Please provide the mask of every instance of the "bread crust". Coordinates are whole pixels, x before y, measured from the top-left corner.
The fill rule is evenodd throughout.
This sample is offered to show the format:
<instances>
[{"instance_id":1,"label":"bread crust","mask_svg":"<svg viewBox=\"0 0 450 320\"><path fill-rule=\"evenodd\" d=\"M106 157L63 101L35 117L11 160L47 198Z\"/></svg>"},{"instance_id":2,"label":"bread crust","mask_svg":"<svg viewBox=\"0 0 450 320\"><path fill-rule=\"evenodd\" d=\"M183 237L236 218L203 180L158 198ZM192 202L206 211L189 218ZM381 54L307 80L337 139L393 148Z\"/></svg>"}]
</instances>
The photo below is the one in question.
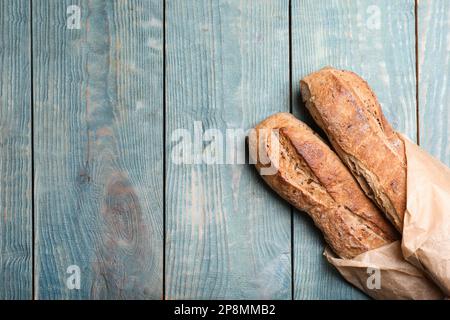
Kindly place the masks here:
<instances>
[{"instance_id":1,"label":"bread crust","mask_svg":"<svg viewBox=\"0 0 450 320\"><path fill-rule=\"evenodd\" d=\"M309 75L301 80L300 86L303 99L312 116L319 126L324 130L337 153L351 171L365 192L378 206L386 215L400 232L402 231L404 213L406 206L406 159L403 142L384 117L379 103L375 95L366 82L360 77L352 72L327 67Z\"/></svg>"},{"instance_id":2,"label":"bread crust","mask_svg":"<svg viewBox=\"0 0 450 320\"><path fill-rule=\"evenodd\" d=\"M307 213L322 232L329 245L338 256L350 259L362 253L382 246L395 241L398 237L397 233L374 204L367 198L349 171L327 144L305 124L288 113L279 113L269 117L255 127L256 139L249 140L251 153L255 155L263 153L270 160L270 164L258 160L255 165L259 171L265 167L276 164L277 170L275 174L262 176L266 183L280 195L298 209ZM261 129L272 130L279 133L271 138L267 135L261 135ZM256 142L259 138L263 139L262 143ZM273 146L278 141L278 149Z\"/></svg>"}]
</instances>

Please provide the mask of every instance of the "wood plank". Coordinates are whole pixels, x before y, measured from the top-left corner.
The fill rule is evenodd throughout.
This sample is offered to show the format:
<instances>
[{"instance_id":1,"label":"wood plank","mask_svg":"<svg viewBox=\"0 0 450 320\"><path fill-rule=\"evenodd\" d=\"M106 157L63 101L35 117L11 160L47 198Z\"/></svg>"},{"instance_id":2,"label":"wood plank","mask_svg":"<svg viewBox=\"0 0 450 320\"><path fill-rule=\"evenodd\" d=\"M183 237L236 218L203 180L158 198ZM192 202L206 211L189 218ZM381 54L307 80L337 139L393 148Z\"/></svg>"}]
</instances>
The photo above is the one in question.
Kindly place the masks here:
<instances>
[{"instance_id":1,"label":"wood plank","mask_svg":"<svg viewBox=\"0 0 450 320\"><path fill-rule=\"evenodd\" d=\"M445 0L435 0L431 1L418 1L418 46L419 68L419 111L420 141L421 145L433 155L445 163L450 166L450 107L449 107L450 95L450 2Z\"/></svg>"},{"instance_id":2,"label":"wood plank","mask_svg":"<svg viewBox=\"0 0 450 320\"><path fill-rule=\"evenodd\" d=\"M0 2L0 151L0 210L1 214L0 225L0 299L30 299L32 295L32 205L31 134L30 49L30 17L29 2L25 0L6 0Z\"/></svg>"},{"instance_id":3,"label":"wood plank","mask_svg":"<svg viewBox=\"0 0 450 320\"><path fill-rule=\"evenodd\" d=\"M225 135L226 128L250 128L271 113L289 110L289 62L288 1L271 0L265 1L202 1L190 2L179 0L166 2L166 29L167 145L168 169L166 199L167 208L166 233L166 298L171 299L258 299L262 298L291 299L291 281L290 208L267 188L252 167L244 165L175 164L171 159L175 148L185 148L184 152L191 152L189 137L178 139L174 130L184 127L191 135L193 143L202 139L192 137L194 122L201 121L204 129L215 128ZM203 142L200 152L209 152L207 143Z\"/></svg>"},{"instance_id":4,"label":"wood plank","mask_svg":"<svg viewBox=\"0 0 450 320\"><path fill-rule=\"evenodd\" d=\"M162 163L163 147L163 56L162 29L163 1L96 1L33 1L33 15L35 128L36 270L36 299L158 299L162 298L163 240ZM79 265L81 277L81 289L70 289L65 283L71 274L65 273L70 265ZM81 11L80 29L68 29L67 19L73 17L73 13L67 14L67 7L76 3Z\"/></svg>"},{"instance_id":5,"label":"wood plank","mask_svg":"<svg viewBox=\"0 0 450 320\"><path fill-rule=\"evenodd\" d=\"M414 0L391 1L349 0L292 0L292 85L294 113L309 122L310 118L301 102L298 83L301 78L309 73L328 65L340 68L353 70L364 77L375 91L383 107L384 113L396 129L407 134L412 139L416 139L415 66L415 35ZM295 299L357 299L366 297L343 281L331 266L327 265L322 256L323 246L322 236L313 229L309 219L299 213L294 220L294 259Z\"/></svg>"}]
</instances>

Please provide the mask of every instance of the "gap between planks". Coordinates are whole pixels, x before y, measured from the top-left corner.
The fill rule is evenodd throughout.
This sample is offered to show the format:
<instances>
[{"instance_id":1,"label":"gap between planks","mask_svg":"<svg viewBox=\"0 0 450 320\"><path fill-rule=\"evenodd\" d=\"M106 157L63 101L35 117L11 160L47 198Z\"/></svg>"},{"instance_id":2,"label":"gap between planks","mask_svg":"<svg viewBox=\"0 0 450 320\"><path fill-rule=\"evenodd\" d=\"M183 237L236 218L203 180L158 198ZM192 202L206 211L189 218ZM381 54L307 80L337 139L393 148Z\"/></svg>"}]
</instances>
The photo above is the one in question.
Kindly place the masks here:
<instances>
[{"instance_id":1,"label":"gap between planks","mask_svg":"<svg viewBox=\"0 0 450 320\"><path fill-rule=\"evenodd\" d=\"M167 157L166 152L166 0L163 0L163 165L163 205L163 265L162 272L163 270L162 281L162 300L166 300L166 174L167 170L166 165L166 161Z\"/></svg>"},{"instance_id":2,"label":"gap between planks","mask_svg":"<svg viewBox=\"0 0 450 320\"><path fill-rule=\"evenodd\" d=\"M35 227L35 177L34 154L34 109L33 72L33 19L32 0L30 0L29 3L30 27L29 25L30 39L29 51L30 57L30 101L31 129L31 185L31 205L32 237L31 267L32 271L31 292L31 299L36 301L35 268L35 256L36 250Z\"/></svg>"},{"instance_id":3,"label":"gap between planks","mask_svg":"<svg viewBox=\"0 0 450 320\"><path fill-rule=\"evenodd\" d=\"M293 94L292 85L293 81L292 76L292 0L289 0L288 9L288 29L289 34L288 38L289 56L288 58L289 62L289 74L288 72L289 80L289 112L292 113L293 111ZM295 283L294 252L294 208L291 204L290 207L291 221L290 219L291 227L291 238L290 236L291 242L291 300L294 300L295 294Z\"/></svg>"},{"instance_id":4,"label":"gap between planks","mask_svg":"<svg viewBox=\"0 0 450 320\"><path fill-rule=\"evenodd\" d=\"M418 34L419 30L418 21L418 1L420 0L415 0L414 5L414 10L415 32L415 60L416 90L416 141L419 146L420 144L420 123L419 100L419 53Z\"/></svg>"}]
</instances>

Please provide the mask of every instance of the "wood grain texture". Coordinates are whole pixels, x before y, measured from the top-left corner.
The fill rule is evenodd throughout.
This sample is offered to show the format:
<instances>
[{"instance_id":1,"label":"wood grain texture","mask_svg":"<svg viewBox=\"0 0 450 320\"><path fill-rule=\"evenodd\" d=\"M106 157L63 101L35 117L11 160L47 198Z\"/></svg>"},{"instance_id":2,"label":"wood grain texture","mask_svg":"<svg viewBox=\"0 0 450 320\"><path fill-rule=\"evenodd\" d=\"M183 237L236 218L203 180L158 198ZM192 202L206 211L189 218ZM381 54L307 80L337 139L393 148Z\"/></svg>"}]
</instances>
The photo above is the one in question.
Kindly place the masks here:
<instances>
[{"instance_id":1,"label":"wood grain texture","mask_svg":"<svg viewBox=\"0 0 450 320\"><path fill-rule=\"evenodd\" d=\"M30 299L32 295L32 229L31 142L30 43L30 17L29 2L25 0L5 0L0 2L0 160L0 299Z\"/></svg>"},{"instance_id":2,"label":"wood grain texture","mask_svg":"<svg viewBox=\"0 0 450 320\"><path fill-rule=\"evenodd\" d=\"M162 297L163 240L162 184L163 126L163 84L162 1L58 1L33 1L34 84L35 170L35 198L36 262L35 295L37 299L158 299ZM69 290L66 286L68 265L78 265L81 270L81 289ZM79 5L81 12L81 29L67 29L67 7L74 4Z\"/></svg>"},{"instance_id":3,"label":"wood grain texture","mask_svg":"<svg viewBox=\"0 0 450 320\"><path fill-rule=\"evenodd\" d=\"M417 10L418 12L418 46L419 68L419 122L420 140L421 146L445 163L450 166L450 45L450 2L446 0L435 0L431 1L419 1Z\"/></svg>"},{"instance_id":4,"label":"wood grain texture","mask_svg":"<svg viewBox=\"0 0 450 320\"><path fill-rule=\"evenodd\" d=\"M387 118L398 131L406 133L412 139L416 139L415 66L415 33L414 0L395 1L343 0L292 0L292 72L293 112L311 124L310 118L301 102L299 87L299 80L304 76L327 65L354 71L366 79L377 95ZM294 217L294 261L295 299L358 299L366 297L342 280L332 267L326 264L322 256L323 246L322 236L312 228L312 223L306 223L307 218L300 213Z\"/></svg>"},{"instance_id":5,"label":"wood grain texture","mask_svg":"<svg viewBox=\"0 0 450 320\"><path fill-rule=\"evenodd\" d=\"M271 0L265 1L194 1L175 0L166 2L167 59L166 64L167 111L167 162L166 279L166 299L227 299L291 299L291 277L290 208L265 186L253 167L246 165L175 164L171 160L175 149L191 153L194 148L187 138L177 138L174 129L185 128L192 136L194 121L201 121L204 129L214 128L225 134L226 127L248 129L272 113L289 110L289 58L288 1ZM209 153L212 144L202 141L199 152ZM202 138L193 137L192 144Z\"/></svg>"}]
</instances>

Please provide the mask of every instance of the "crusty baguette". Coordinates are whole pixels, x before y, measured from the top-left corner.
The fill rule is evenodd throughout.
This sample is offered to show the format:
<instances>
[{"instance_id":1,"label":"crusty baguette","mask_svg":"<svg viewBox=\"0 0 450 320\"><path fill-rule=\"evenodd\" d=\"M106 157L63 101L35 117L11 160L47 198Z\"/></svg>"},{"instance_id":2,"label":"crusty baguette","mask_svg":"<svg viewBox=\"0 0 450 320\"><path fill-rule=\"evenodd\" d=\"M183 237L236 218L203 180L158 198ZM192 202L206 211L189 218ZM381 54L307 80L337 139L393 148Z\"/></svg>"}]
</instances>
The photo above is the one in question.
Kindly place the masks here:
<instances>
[{"instance_id":1,"label":"crusty baguette","mask_svg":"<svg viewBox=\"0 0 450 320\"><path fill-rule=\"evenodd\" d=\"M261 175L267 184L281 196L298 209L307 213L322 232L329 245L338 256L350 259L364 252L380 247L397 240L397 233L374 204L367 198L352 175L334 152L328 147L326 143L305 124L288 113L279 113L269 117L256 126L254 138L249 140L250 150L258 170L275 165L277 170L270 175ZM262 134L263 130L273 132L273 134ZM259 161L264 157L270 161Z\"/></svg>"},{"instance_id":2,"label":"crusty baguette","mask_svg":"<svg viewBox=\"0 0 450 320\"><path fill-rule=\"evenodd\" d=\"M324 130L334 148L342 160L352 172L368 196L373 199L401 233L404 213L406 206L406 159L403 142L385 119L378 101L375 95L365 81L353 72L338 70L328 67L309 75L300 81L300 85L302 96L310 113L319 126Z\"/></svg>"}]
</instances>

